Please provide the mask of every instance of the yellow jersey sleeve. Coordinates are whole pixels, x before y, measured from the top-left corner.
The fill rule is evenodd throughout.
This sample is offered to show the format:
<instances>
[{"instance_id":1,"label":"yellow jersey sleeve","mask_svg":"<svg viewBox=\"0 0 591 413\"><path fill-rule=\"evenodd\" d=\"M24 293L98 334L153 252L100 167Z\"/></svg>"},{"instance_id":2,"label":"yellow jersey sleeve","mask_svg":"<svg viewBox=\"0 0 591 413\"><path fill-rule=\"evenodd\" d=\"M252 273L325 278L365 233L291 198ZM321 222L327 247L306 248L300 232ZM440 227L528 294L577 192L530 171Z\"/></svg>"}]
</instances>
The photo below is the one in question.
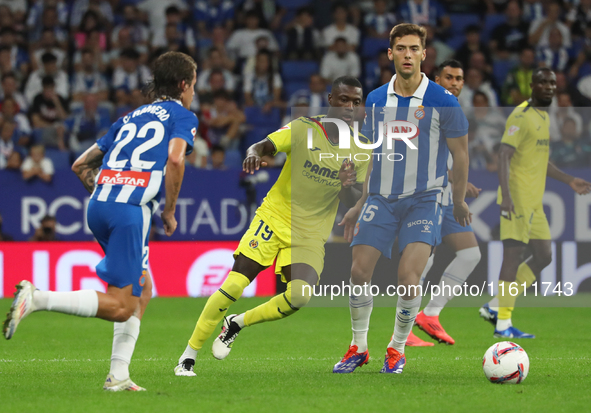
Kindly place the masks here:
<instances>
[{"instance_id":1,"label":"yellow jersey sleeve","mask_svg":"<svg viewBox=\"0 0 591 413\"><path fill-rule=\"evenodd\" d=\"M509 145L517 149L527 136L528 130L528 126L526 121L523 110L519 110L515 109L512 113L507 120L505 130L501 142L502 143Z\"/></svg>"},{"instance_id":2,"label":"yellow jersey sleeve","mask_svg":"<svg viewBox=\"0 0 591 413\"><path fill-rule=\"evenodd\" d=\"M291 122L274 132L266 137L272 142L275 147L275 153L272 155L276 155L278 151L279 152L283 152L288 154L291 152L292 138L292 122Z\"/></svg>"}]
</instances>

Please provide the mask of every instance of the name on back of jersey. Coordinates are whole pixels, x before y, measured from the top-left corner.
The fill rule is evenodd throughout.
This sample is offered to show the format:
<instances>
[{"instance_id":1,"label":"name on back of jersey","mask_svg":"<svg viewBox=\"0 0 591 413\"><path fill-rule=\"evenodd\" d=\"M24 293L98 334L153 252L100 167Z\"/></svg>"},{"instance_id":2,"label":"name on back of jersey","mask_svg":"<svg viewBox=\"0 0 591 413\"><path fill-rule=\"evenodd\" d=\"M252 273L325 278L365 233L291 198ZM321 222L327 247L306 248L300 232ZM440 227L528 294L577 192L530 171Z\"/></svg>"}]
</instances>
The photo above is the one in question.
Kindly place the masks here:
<instances>
[{"instance_id":1,"label":"name on back of jersey","mask_svg":"<svg viewBox=\"0 0 591 413\"><path fill-rule=\"evenodd\" d=\"M131 115L128 115L123 118L123 123L128 123L131 119L146 113L154 114L162 122L168 119L170 115L166 109L159 105L151 104L153 105L147 105L131 113Z\"/></svg>"}]
</instances>

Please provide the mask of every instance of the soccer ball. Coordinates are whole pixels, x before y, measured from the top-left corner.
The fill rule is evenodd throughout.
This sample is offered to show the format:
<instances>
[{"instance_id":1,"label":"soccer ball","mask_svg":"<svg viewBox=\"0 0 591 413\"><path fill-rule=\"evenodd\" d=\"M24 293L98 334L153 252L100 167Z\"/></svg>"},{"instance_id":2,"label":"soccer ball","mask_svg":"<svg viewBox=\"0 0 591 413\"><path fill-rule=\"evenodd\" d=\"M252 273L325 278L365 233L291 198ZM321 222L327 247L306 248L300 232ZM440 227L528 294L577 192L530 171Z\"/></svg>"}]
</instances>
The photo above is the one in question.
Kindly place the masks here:
<instances>
[{"instance_id":1,"label":"soccer ball","mask_svg":"<svg viewBox=\"0 0 591 413\"><path fill-rule=\"evenodd\" d=\"M529 370L529 359L527 354L523 348L513 342L505 341L494 344L488 349L483 358L483 371L488 380L493 383L506 383L517 384L522 382L527 377Z\"/></svg>"}]
</instances>

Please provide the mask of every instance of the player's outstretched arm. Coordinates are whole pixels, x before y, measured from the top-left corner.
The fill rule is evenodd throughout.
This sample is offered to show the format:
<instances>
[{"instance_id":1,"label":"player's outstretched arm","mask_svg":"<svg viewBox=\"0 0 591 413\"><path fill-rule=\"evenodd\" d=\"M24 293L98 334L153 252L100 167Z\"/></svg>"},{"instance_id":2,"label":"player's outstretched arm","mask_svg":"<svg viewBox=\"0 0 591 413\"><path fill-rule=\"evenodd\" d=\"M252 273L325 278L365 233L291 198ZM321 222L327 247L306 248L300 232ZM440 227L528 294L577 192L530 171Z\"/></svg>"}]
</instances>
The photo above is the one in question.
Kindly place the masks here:
<instances>
[{"instance_id":1,"label":"player's outstretched arm","mask_svg":"<svg viewBox=\"0 0 591 413\"><path fill-rule=\"evenodd\" d=\"M500 205L501 215L511 221L511 213L515 213L515 211L510 192L509 187L510 162L516 150L513 146L501 143L499 151L499 167L498 174L501 191L502 201Z\"/></svg>"},{"instance_id":2,"label":"player's outstretched arm","mask_svg":"<svg viewBox=\"0 0 591 413\"><path fill-rule=\"evenodd\" d=\"M246 153L246 157L243 163L243 171L247 173L254 174L261 166L265 166L268 164L260 159L266 155L273 155L276 151L275 146L269 139L265 138L249 147Z\"/></svg>"},{"instance_id":3,"label":"player's outstretched arm","mask_svg":"<svg viewBox=\"0 0 591 413\"><path fill-rule=\"evenodd\" d=\"M72 170L80 179L87 190L91 193L94 191L95 183L95 179L103 160L104 154L100 149L96 143L88 149L76 160L72 166Z\"/></svg>"},{"instance_id":4,"label":"player's outstretched arm","mask_svg":"<svg viewBox=\"0 0 591 413\"><path fill-rule=\"evenodd\" d=\"M547 175L552 178L562 182L569 185L577 194L582 195L587 194L591 192L591 184L583 179L572 176L562 171L550 162L548 162Z\"/></svg>"},{"instance_id":5,"label":"player's outstretched arm","mask_svg":"<svg viewBox=\"0 0 591 413\"><path fill-rule=\"evenodd\" d=\"M463 226L469 225L471 221L471 215L468 206L465 201L466 192L467 188L469 160L468 149L468 134L460 137L446 139L448 146L453 158L453 179L454 183L453 188L454 217L459 224Z\"/></svg>"},{"instance_id":6,"label":"player's outstretched arm","mask_svg":"<svg viewBox=\"0 0 591 413\"><path fill-rule=\"evenodd\" d=\"M166 197L164 209L161 215L165 232L167 236L171 236L177 228L177 222L174 215L177 201L180 191L185 169L185 156L187 145L186 140L179 138L174 138L170 140L169 146L165 184Z\"/></svg>"},{"instance_id":7,"label":"player's outstretched arm","mask_svg":"<svg viewBox=\"0 0 591 413\"><path fill-rule=\"evenodd\" d=\"M348 207L353 207L362 196L363 186L361 183L357 184L357 174L355 168L355 164L347 159L345 159L341 166L338 175L342 185L339 194L339 199Z\"/></svg>"}]
</instances>

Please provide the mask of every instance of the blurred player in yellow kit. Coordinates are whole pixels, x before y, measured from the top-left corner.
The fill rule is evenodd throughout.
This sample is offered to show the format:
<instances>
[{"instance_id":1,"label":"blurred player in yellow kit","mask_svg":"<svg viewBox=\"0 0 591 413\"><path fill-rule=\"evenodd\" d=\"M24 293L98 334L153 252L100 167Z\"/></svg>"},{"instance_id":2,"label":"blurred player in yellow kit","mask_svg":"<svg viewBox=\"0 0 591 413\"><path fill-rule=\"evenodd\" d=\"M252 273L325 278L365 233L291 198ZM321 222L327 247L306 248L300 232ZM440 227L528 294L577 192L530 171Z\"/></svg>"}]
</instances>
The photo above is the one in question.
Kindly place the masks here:
<instances>
[{"instance_id":1,"label":"blurred player in yellow kit","mask_svg":"<svg viewBox=\"0 0 591 413\"><path fill-rule=\"evenodd\" d=\"M294 313L309 302L310 294L303 294L304 287L317 285L324 265L324 246L331 232L340 200L350 207L360 198L372 150L358 148L351 138L351 149L339 148L339 126L332 122L322 122L323 116L311 117L304 116L293 121L249 148L243 166L244 171L251 174L266 164L260 158L282 152L287 153L287 159L278 179L265 198L234 254L236 263L223 284L207 301L188 344L175 369L176 376L195 376L193 369L197 353L223 318L222 332L213 343L212 352L217 359L224 359L229 353L233 343L242 328L264 322L282 319ZM224 317L229 306L240 298L244 290L261 271L272 265L276 258L276 271L287 284L285 292L272 298L267 302L242 314ZM350 138L352 131L350 127L363 100L361 84L355 77L345 76L333 81L327 118L338 119ZM365 144L371 143L359 133L359 141Z\"/></svg>"},{"instance_id":2,"label":"blurred player in yellow kit","mask_svg":"<svg viewBox=\"0 0 591 413\"><path fill-rule=\"evenodd\" d=\"M495 325L494 337L503 338L534 338L534 335L525 333L512 326L511 316L517 297L539 276L541 272L552 260L550 228L543 209L542 200L545 188L546 175L569 185L575 192L582 195L590 192L591 184L582 179L571 176L561 171L549 162L549 116L547 109L551 103L556 90L556 77L554 72L546 67L534 70L531 83L532 93L531 99L517 106L507 120L505 132L502 138L499 156L499 178L498 201L501 211L500 233L504 248L502 265L499 278L499 294L480 309L480 316ZM533 255L524 261L523 256L528 245L531 249ZM515 295L515 282L518 291ZM510 290L512 282L514 287Z\"/></svg>"}]
</instances>

